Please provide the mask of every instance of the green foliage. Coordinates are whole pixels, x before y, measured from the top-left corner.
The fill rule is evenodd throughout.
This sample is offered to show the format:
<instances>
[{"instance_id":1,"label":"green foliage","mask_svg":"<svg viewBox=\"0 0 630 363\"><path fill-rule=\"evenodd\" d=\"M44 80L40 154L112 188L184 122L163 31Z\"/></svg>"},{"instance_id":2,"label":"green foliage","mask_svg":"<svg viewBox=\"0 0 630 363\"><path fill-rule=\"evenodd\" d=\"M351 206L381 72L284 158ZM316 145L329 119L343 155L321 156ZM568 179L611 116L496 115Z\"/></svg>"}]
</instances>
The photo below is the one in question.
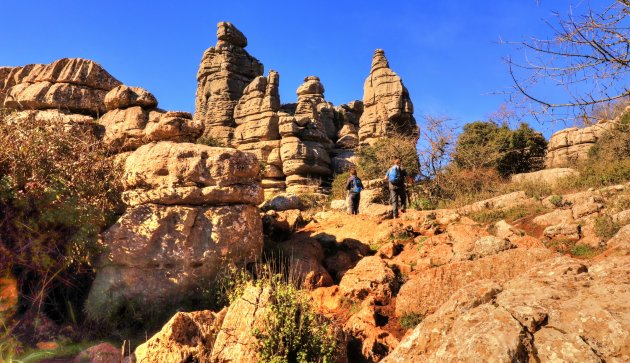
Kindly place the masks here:
<instances>
[{"instance_id":1,"label":"green foliage","mask_svg":"<svg viewBox=\"0 0 630 363\"><path fill-rule=\"evenodd\" d=\"M251 281L252 277L247 271L238 268L232 264L229 263L224 265L217 275L217 277L209 284L208 289L204 289L203 293L207 298L211 310L219 311L224 307L228 306L235 300L242 295L247 282Z\"/></svg>"},{"instance_id":2,"label":"green foliage","mask_svg":"<svg viewBox=\"0 0 630 363\"><path fill-rule=\"evenodd\" d=\"M204 135L199 138L196 141L197 144L200 144L212 147L226 147L225 143L218 139L208 135Z\"/></svg>"},{"instance_id":3,"label":"green foliage","mask_svg":"<svg viewBox=\"0 0 630 363\"><path fill-rule=\"evenodd\" d=\"M332 183L331 198L334 199L346 199L346 187L347 181L350 175L348 171L340 174L335 175Z\"/></svg>"},{"instance_id":4,"label":"green foliage","mask_svg":"<svg viewBox=\"0 0 630 363\"><path fill-rule=\"evenodd\" d=\"M455 150L452 156L454 165L459 168L475 170L481 168L493 168L503 177L513 174L526 172L541 169L546 149L546 141L542 135L534 130L528 124L522 123L517 129L512 130L505 124L501 126L491 121L478 121L464 125L463 131L458 138Z\"/></svg>"},{"instance_id":5,"label":"green foliage","mask_svg":"<svg viewBox=\"0 0 630 363\"><path fill-rule=\"evenodd\" d=\"M120 169L112 158L106 157L106 148L94 135L91 127L65 124L60 120L43 121L30 117L18 117L14 114L0 115L0 251L0 275L14 275L18 281L22 301L28 301L36 307L42 307L48 298L48 292L52 289L65 289L63 293L74 294L84 282L78 278L92 272L91 264L101 249L98 236L101 231L113 222L121 211L120 192ZM81 307L75 306L71 310L80 311Z\"/></svg>"},{"instance_id":6,"label":"green foliage","mask_svg":"<svg viewBox=\"0 0 630 363\"><path fill-rule=\"evenodd\" d=\"M324 208L327 204L328 200L327 196L322 194L316 193L302 193L297 195L300 199L302 205L306 210L315 209L320 209Z\"/></svg>"},{"instance_id":7,"label":"green foliage","mask_svg":"<svg viewBox=\"0 0 630 363\"><path fill-rule=\"evenodd\" d=\"M611 217L607 215L603 215L595 219L594 228L596 235L607 240L611 238L618 232L621 227L619 224L614 222Z\"/></svg>"},{"instance_id":8,"label":"green foliage","mask_svg":"<svg viewBox=\"0 0 630 363\"><path fill-rule=\"evenodd\" d=\"M358 162L357 171L360 178L364 180L383 179L388 169L392 166L395 159L400 158L403 167L412 179L419 173L419 161L416 146L416 139L407 137L397 136L392 137L379 139L373 145L361 146L357 151Z\"/></svg>"},{"instance_id":9,"label":"green foliage","mask_svg":"<svg viewBox=\"0 0 630 363\"><path fill-rule=\"evenodd\" d=\"M549 198L549 202L553 205L557 207L559 207L563 206L563 197L559 195L553 195Z\"/></svg>"},{"instance_id":10,"label":"green foliage","mask_svg":"<svg viewBox=\"0 0 630 363\"><path fill-rule=\"evenodd\" d=\"M410 209L423 210L432 210L436 208L436 206L429 198L417 197L419 198L414 198L411 202L409 206Z\"/></svg>"},{"instance_id":11,"label":"green foliage","mask_svg":"<svg viewBox=\"0 0 630 363\"><path fill-rule=\"evenodd\" d=\"M575 256L576 257L587 258L591 258L595 256L599 251L596 250L587 245L575 245L571 250L571 255Z\"/></svg>"},{"instance_id":12,"label":"green foliage","mask_svg":"<svg viewBox=\"0 0 630 363\"><path fill-rule=\"evenodd\" d=\"M315 313L306 295L281 275L273 275L267 280L262 282L263 287L268 287L271 295L267 306L268 312L264 320L264 329L254 329L253 333L259 343L258 351L261 362L334 362L337 345L330 323L324 317Z\"/></svg>"},{"instance_id":13,"label":"green foliage","mask_svg":"<svg viewBox=\"0 0 630 363\"><path fill-rule=\"evenodd\" d=\"M401 327L405 329L412 329L416 327L417 325L421 323L422 319L421 315L417 313L411 312L407 312L409 313L403 313L399 321Z\"/></svg>"}]
</instances>

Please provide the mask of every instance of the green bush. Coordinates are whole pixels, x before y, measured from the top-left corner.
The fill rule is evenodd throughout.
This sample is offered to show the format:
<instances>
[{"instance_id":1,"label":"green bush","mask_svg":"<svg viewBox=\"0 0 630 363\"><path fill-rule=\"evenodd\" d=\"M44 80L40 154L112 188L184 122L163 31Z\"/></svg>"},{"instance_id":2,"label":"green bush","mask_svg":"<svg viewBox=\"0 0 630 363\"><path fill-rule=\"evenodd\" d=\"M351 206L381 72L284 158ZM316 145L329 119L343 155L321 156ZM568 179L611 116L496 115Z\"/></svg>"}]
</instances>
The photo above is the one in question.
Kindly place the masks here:
<instances>
[{"instance_id":1,"label":"green bush","mask_svg":"<svg viewBox=\"0 0 630 363\"><path fill-rule=\"evenodd\" d=\"M114 222L121 210L120 193L120 169L112 158L106 156L106 147L96 138L92 129L87 125L65 124L60 120L44 121L13 114L2 114L0 118L0 222L0 276L13 275L17 278L20 294L20 307L22 311L31 307L62 310L55 313L72 315L77 311L81 311L82 288L86 289L92 273L92 263L101 250L98 236L103 229ZM55 299L48 295L55 290Z\"/></svg>"},{"instance_id":2,"label":"green bush","mask_svg":"<svg viewBox=\"0 0 630 363\"><path fill-rule=\"evenodd\" d=\"M611 217L606 215L595 218L594 228L596 235L607 240L613 237L619 230L621 226L613 221Z\"/></svg>"},{"instance_id":3,"label":"green bush","mask_svg":"<svg viewBox=\"0 0 630 363\"><path fill-rule=\"evenodd\" d=\"M410 313L403 313L399 321L401 327L405 329L412 329L416 327L417 325L421 323L422 319L421 315L417 313L412 312Z\"/></svg>"},{"instance_id":4,"label":"green bush","mask_svg":"<svg viewBox=\"0 0 630 363\"><path fill-rule=\"evenodd\" d=\"M218 139L211 136L206 135L202 135L201 137L197 139L196 143L212 147L226 147L225 143Z\"/></svg>"},{"instance_id":5,"label":"green bush","mask_svg":"<svg viewBox=\"0 0 630 363\"><path fill-rule=\"evenodd\" d=\"M253 334L258 341L258 351L261 362L333 362L336 356L337 344L331 325L326 318L314 312L306 294L295 287L293 283L287 281L283 275L274 275L268 279L262 282L263 287L268 287L271 295L267 306L268 312L264 319L264 325L262 329L254 329Z\"/></svg>"},{"instance_id":6,"label":"green bush","mask_svg":"<svg viewBox=\"0 0 630 363\"><path fill-rule=\"evenodd\" d=\"M412 179L419 173L419 161L416 146L416 138L397 136L377 140L373 145L360 146L357 151L358 162L357 169L358 175L362 180L383 179L388 169L393 165L393 161L397 158L401 159L402 166L407 172Z\"/></svg>"},{"instance_id":7,"label":"green bush","mask_svg":"<svg viewBox=\"0 0 630 363\"><path fill-rule=\"evenodd\" d=\"M466 169L493 168L503 177L513 174L527 172L543 168L544 157L547 143L542 135L534 130L527 124L523 122L517 129L512 130L505 124L500 126L493 121L477 121L465 125L457 140L455 150L452 156L454 165L460 168Z\"/></svg>"},{"instance_id":8,"label":"green bush","mask_svg":"<svg viewBox=\"0 0 630 363\"><path fill-rule=\"evenodd\" d=\"M598 252L598 251L594 249L587 245L575 245L571 250L571 255L575 256L576 257L587 258L591 258L595 256Z\"/></svg>"},{"instance_id":9,"label":"green bush","mask_svg":"<svg viewBox=\"0 0 630 363\"><path fill-rule=\"evenodd\" d=\"M549 202L553 205L557 207L562 207L563 205L563 197L559 195L553 195L549 198Z\"/></svg>"},{"instance_id":10,"label":"green bush","mask_svg":"<svg viewBox=\"0 0 630 363\"><path fill-rule=\"evenodd\" d=\"M347 190L346 189L347 180L350 176L349 172L345 172L340 174L335 175L332 183L331 198L334 199L345 199Z\"/></svg>"}]
</instances>

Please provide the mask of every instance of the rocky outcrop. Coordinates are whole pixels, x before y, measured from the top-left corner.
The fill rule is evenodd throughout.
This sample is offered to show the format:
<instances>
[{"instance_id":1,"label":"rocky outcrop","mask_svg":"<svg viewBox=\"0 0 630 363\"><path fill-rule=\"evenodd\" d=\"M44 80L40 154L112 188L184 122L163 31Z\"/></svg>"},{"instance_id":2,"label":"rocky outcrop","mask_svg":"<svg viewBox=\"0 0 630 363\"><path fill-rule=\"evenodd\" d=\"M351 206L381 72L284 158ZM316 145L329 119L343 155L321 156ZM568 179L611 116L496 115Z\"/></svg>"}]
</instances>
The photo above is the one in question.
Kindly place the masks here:
<instances>
[{"instance_id":1,"label":"rocky outcrop","mask_svg":"<svg viewBox=\"0 0 630 363\"><path fill-rule=\"evenodd\" d=\"M247 86L257 77L263 75L263 65L255 58L249 55L244 49L247 44L247 39L235 26L228 22L220 22L217 26L217 36L218 40L215 46L208 49L204 52L197 75L198 86L196 96L195 120L201 121L205 127L204 136L214 139L226 146L232 145L236 125L234 115L235 109Z\"/></svg>"},{"instance_id":2,"label":"rocky outcrop","mask_svg":"<svg viewBox=\"0 0 630 363\"><path fill-rule=\"evenodd\" d=\"M579 173L577 170L570 168L552 168L528 173L524 173L512 175L511 179L513 183L530 183L532 184L543 183L552 187L562 180L568 180L579 177Z\"/></svg>"},{"instance_id":3,"label":"rocky outcrop","mask_svg":"<svg viewBox=\"0 0 630 363\"><path fill-rule=\"evenodd\" d=\"M294 114L280 113L279 128L281 137L280 152L282 163L283 172L286 176L287 193L319 192L322 179L331 175L329 151L333 148L333 143L327 133L326 124L332 122L330 115L333 106L325 101L323 95L324 89L318 77L310 76L305 78L304 83L297 89L298 101Z\"/></svg>"},{"instance_id":4,"label":"rocky outcrop","mask_svg":"<svg viewBox=\"0 0 630 363\"><path fill-rule=\"evenodd\" d=\"M581 261L565 257L546 260L521 275L501 283L485 280L474 282L453 294L436 312L423 320L397 347L383 362L427 362L436 360L471 362L490 357L498 361L555 361L578 362L626 361L630 359L630 317L627 313L630 308L630 260L626 257L610 258L587 267Z\"/></svg>"},{"instance_id":5,"label":"rocky outcrop","mask_svg":"<svg viewBox=\"0 0 630 363\"><path fill-rule=\"evenodd\" d=\"M594 125L582 128L572 127L555 132L550 139L547 148L547 153L545 157L545 168L562 168L571 166L580 161L588 159L588 153L599 137L614 127L615 122L607 122L603 121Z\"/></svg>"},{"instance_id":6,"label":"rocky outcrop","mask_svg":"<svg viewBox=\"0 0 630 363\"><path fill-rule=\"evenodd\" d=\"M361 143L371 144L380 138L389 136L393 133L409 136L418 136L418 127L413 116L413 106L409 94L400 77L390 69L388 62L382 49L377 49L374 54L370 74L365 82L363 100L364 110L360 118L359 138Z\"/></svg>"},{"instance_id":7,"label":"rocky outcrop","mask_svg":"<svg viewBox=\"0 0 630 363\"><path fill-rule=\"evenodd\" d=\"M120 152L131 151L149 142L160 141L193 142L200 136L204 126L198 121L193 121L191 115L186 112L166 112L157 108L158 101L150 92L138 87L131 87L122 85L115 88L106 94L105 101L107 112L97 122L104 127L103 142L114 152Z\"/></svg>"},{"instance_id":8,"label":"rocky outcrop","mask_svg":"<svg viewBox=\"0 0 630 363\"><path fill-rule=\"evenodd\" d=\"M262 189L258 180L259 167L255 156L234 149L210 147L199 144L160 142L141 146L126 159L123 180L125 190L123 199L130 207L118 221L102 235L107 251L103 256L85 308L92 314L106 319L114 316L127 306L137 304L159 306L161 314L167 314L171 309L197 299L201 288L211 282L224 264L231 263L242 266L259 258L262 247L262 224L257 206L262 200Z\"/></svg>"},{"instance_id":9,"label":"rocky outcrop","mask_svg":"<svg viewBox=\"0 0 630 363\"><path fill-rule=\"evenodd\" d=\"M255 78L245 89L241 98L237 103L234 113L236 126L233 143L239 150L247 151L255 154L263 167L263 186L268 197L285 191L285 176L283 172L280 154L279 112L280 108L279 87L279 74L274 71L269 71L268 77L260 76Z\"/></svg>"},{"instance_id":10,"label":"rocky outcrop","mask_svg":"<svg viewBox=\"0 0 630 363\"><path fill-rule=\"evenodd\" d=\"M554 253L546 249L526 249L516 248L493 255L471 261L467 260L449 263L438 267L421 270L409 276L409 280L402 286L397 296L396 307L396 312L398 316L410 313L415 313L425 316L434 312L460 288L467 284L477 280L490 279L499 282L504 282L528 270L531 266L554 256Z\"/></svg>"},{"instance_id":11,"label":"rocky outcrop","mask_svg":"<svg viewBox=\"0 0 630 363\"><path fill-rule=\"evenodd\" d=\"M64 58L47 65L39 64L33 64L20 67L4 67L0 69L0 100L5 108L20 110L39 110L56 109L95 116L104 114L106 110L104 100L107 93L121 83L112 76L99 65L91 60L76 58Z\"/></svg>"},{"instance_id":12,"label":"rocky outcrop","mask_svg":"<svg viewBox=\"0 0 630 363\"><path fill-rule=\"evenodd\" d=\"M136 362L173 363L181 363L195 361L199 362L210 361L211 351L225 315L225 310L218 313L205 310L193 312L178 312L163 326L161 330L147 341L136 348L135 353Z\"/></svg>"}]
</instances>

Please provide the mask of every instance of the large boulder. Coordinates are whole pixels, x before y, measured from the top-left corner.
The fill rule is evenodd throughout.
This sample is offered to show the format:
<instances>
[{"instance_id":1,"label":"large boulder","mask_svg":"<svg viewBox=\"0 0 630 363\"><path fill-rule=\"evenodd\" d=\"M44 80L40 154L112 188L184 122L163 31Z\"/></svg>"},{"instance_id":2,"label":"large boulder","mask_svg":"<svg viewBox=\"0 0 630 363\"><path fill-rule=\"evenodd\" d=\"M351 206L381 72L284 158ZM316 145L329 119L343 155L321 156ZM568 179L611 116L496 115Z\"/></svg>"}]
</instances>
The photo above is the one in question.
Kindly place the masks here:
<instances>
[{"instance_id":1,"label":"large boulder","mask_svg":"<svg viewBox=\"0 0 630 363\"><path fill-rule=\"evenodd\" d=\"M133 87L122 85L113 89L106 94L104 101L108 110L120 109L135 106L140 106L144 108L157 108L158 102L154 95L142 88L138 87Z\"/></svg>"},{"instance_id":2,"label":"large boulder","mask_svg":"<svg viewBox=\"0 0 630 363\"><path fill-rule=\"evenodd\" d=\"M369 256L360 260L355 267L345 272L340 282L339 286L342 293L348 298L358 300L364 300L369 297L373 298L376 303L386 305L394 294L398 284L394 271L390 268L384 260L376 256Z\"/></svg>"},{"instance_id":3,"label":"large boulder","mask_svg":"<svg viewBox=\"0 0 630 363\"><path fill-rule=\"evenodd\" d=\"M124 108L113 109L109 111L99 119L98 123L104 127L103 142L113 151L117 153L134 150L147 143L159 141L192 142L198 138L202 131L202 126L200 122L192 120L192 116L185 112L167 112L156 109L147 109L137 105Z\"/></svg>"},{"instance_id":4,"label":"large boulder","mask_svg":"<svg viewBox=\"0 0 630 363\"><path fill-rule=\"evenodd\" d=\"M262 187L258 181L259 165L255 155L228 148L215 148L203 145L186 143L158 142L142 146L126 159L123 183L126 190L123 194L123 200L131 206L148 203L171 204L213 205L236 204L240 203L257 205L263 201Z\"/></svg>"},{"instance_id":5,"label":"large boulder","mask_svg":"<svg viewBox=\"0 0 630 363\"><path fill-rule=\"evenodd\" d=\"M208 286L224 265L230 263L243 266L260 258L263 243L262 224L258 210L255 206L241 204L226 206L169 206L153 204L144 204L129 209L102 237L107 250L102 259L85 308L93 315L106 319L113 319L130 306L145 308L138 314L150 315L154 313L166 314L173 309L198 299L201 289Z\"/></svg>"},{"instance_id":6,"label":"large boulder","mask_svg":"<svg viewBox=\"0 0 630 363\"><path fill-rule=\"evenodd\" d=\"M145 342L137 347L134 353L136 362L175 363L182 363L194 361L201 362L210 360L212 349L225 315L225 309L219 313L204 310L192 312L178 312L163 326L161 330Z\"/></svg>"},{"instance_id":7,"label":"large boulder","mask_svg":"<svg viewBox=\"0 0 630 363\"><path fill-rule=\"evenodd\" d=\"M547 148L547 153L545 157L545 166L548 168L563 168L587 159L589 151L595 143L604 133L613 128L616 123L615 121L609 122L604 120L594 125L582 128L573 127L558 131L551 136Z\"/></svg>"}]
</instances>

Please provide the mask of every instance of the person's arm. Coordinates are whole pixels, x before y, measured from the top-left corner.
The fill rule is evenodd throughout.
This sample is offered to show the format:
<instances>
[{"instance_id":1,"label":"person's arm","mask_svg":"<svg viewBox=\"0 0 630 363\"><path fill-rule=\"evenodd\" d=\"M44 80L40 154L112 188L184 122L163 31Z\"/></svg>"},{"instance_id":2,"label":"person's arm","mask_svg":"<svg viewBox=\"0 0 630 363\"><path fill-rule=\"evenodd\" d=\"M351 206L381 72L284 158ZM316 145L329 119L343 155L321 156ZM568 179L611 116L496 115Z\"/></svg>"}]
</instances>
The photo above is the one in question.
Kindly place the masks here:
<instances>
[{"instance_id":1,"label":"person's arm","mask_svg":"<svg viewBox=\"0 0 630 363\"><path fill-rule=\"evenodd\" d=\"M348 191L350 190L352 186L351 187L352 179L350 178L348 178L346 184L346 190Z\"/></svg>"}]
</instances>

